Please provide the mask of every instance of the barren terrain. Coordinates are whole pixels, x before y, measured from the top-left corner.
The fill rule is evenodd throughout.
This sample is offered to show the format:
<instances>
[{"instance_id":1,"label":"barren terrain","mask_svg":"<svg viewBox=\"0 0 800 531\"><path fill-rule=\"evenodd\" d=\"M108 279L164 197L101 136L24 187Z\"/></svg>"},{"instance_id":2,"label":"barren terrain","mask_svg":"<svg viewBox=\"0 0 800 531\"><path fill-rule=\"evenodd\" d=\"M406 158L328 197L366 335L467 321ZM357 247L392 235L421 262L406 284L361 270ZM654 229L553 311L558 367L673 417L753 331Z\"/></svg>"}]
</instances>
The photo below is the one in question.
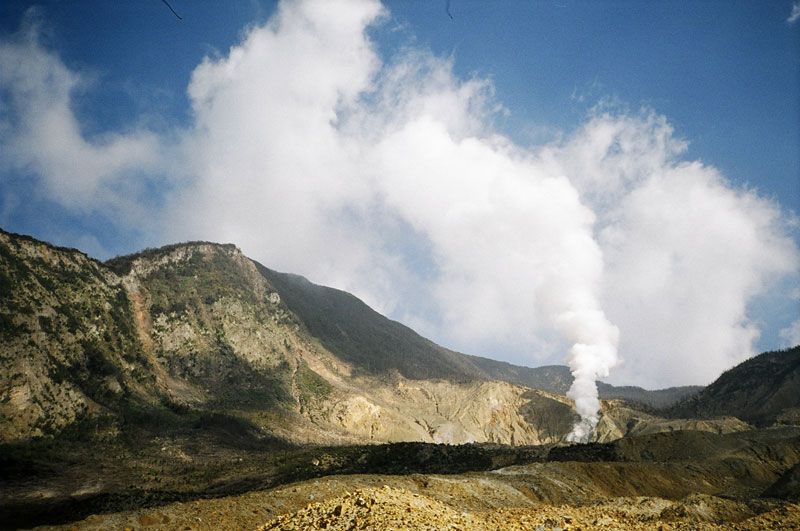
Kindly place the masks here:
<instances>
[{"instance_id":1,"label":"barren terrain","mask_svg":"<svg viewBox=\"0 0 800 531\"><path fill-rule=\"evenodd\" d=\"M796 529L800 487L800 392L800 347L762 354L730 369L709 387L650 390L601 384L600 421L589 444L565 443L576 417L574 403L563 394L572 380L567 367L526 368L449 351L379 314L348 293L314 284L299 276L274 272L245 257L235 246L196 242L153 249L101 263L80 252L0 231L0 527L82 529L321 529L559 529L740 527L744 529Z\"/></svg>"},{"instance_id":2,"label":"barren terrain","mask_svg":"<svg viewBox=\"0 0 800 531\"><path fill-rule=\"evenodd\" d=\"M147 489L119 490L114 497L91 491L114 490L110 484L98 484L83 467L82 487L57 501L44 476L40 490L32 490L29 480L10 493L18 509L61 511L61 529L254 529L260 525L268 529L565 529L792 529L800 526L800 492L797 481L800 458L800 429L787 427L722 434L687 431L634 436L603 444L533 446L475 445L458 446L414 443L353 447L293 449L264 453L254 450L224 463L207 463L200 478L163 469L153 477Z\"/></svg>"},{"instance_id":3,"label":"barren terrain","mask_svg":"<svg viewBox=\"0 0 800 531\"><path fill-rule=\"evenodd\" d=\"M356 529L482 530L489 529L528 530L609 529L732 529L751 530L774 529L800 529L800 505L774 500L751 500L746 502L707 494L690 494L675 500L650 496L603 497L601 485L588 483L581 486L569 478L570 467L558 467L563 494L557 497L583 501L575 503L548 503L537 499L535 477L548 471L523 467L493 472L450 476L418 474L407 476L365 475L333 476L237 496L170 504L161 507L92 516L81 521L57 527L42 527L36 529L150 529L173 530L260 529L268 530L315 529L347 530ZM549 480L547 488L553 488L559 480Z\"/></svg>"}]
</instances>

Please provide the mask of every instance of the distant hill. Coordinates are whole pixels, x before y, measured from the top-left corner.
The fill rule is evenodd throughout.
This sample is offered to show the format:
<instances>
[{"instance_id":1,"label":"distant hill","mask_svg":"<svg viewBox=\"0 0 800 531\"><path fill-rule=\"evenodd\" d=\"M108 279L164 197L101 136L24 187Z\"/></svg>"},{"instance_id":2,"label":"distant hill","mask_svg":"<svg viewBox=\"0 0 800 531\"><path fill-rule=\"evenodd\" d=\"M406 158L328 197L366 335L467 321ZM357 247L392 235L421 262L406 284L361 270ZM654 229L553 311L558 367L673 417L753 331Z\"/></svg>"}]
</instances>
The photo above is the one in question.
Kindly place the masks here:
<instances>
[{"instance_id":1,"label":"distant hill","mask_svg":"<svg viewBox=\"0 0 800 531\"><path fill-rule=\"evenodd\" d=\"M534 368L514 365L509 363L476 356L468 356L471 362L489 377L514 383L556 394L564 395L571 385L573 378L569 368L563 365L555 365L543 366Z\"/></svg>"},{"instance_id":2,"label":"distant hill","mask_svg":"<svg viewBox=\"0 0 800 531\"><path fill-rule=\"evenodd\" d=\"M620 399L645 405L656 410L665 408L670 406L681 400L694 395L702 390L703 386L679 386L656 390L647 390L637 386L614 386L600 381L597 383L599 395L602 399Z\"/></svg>"},{"instance_id":3,"label":"distant hill","mask_svg":"<svg viewBox=\"0 0 800 531\"><path fill-rule=\"evenodd\" d=\"M573 378L568 366L558 365L543 366L534 368L518 366L505 362L474 356L468 356L472 362L489 377L557 394L564 395L571 386ZM667 407L700 391L703 386L683 386L657 390L648 390L635 386L616 386L599 381L597 385L600 398L605 400L619 399L638 403L654 409Z\"/></svg>"},{"instance_id":4,"label":"distant hill","mask_svg":"<svg viewBox=\"0 0 800 531\"><path fill-rule=\"evenodd\" d=\"M708 418L724 416L733 416L759 427L767 426L779 421L782 415L795 414L800 407L800 345L790 349L763 353L741 363L725 372L715 381L697 394L665 410L666 414L673 417Z\"/></svg>"}]
</instances>

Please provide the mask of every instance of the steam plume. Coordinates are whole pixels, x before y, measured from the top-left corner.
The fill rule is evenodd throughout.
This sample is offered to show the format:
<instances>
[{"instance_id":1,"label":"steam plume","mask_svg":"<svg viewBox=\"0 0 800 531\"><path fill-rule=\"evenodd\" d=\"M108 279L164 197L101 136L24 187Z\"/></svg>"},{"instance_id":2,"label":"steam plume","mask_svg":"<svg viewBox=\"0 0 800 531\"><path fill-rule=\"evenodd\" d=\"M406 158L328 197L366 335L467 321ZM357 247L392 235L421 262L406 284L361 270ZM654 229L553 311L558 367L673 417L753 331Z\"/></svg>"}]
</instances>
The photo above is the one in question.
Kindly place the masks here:
<instances>
[{"instance_id":1,"label":"steam plume","mask_svg":"<svg viewBox=\"0 0 800 531\"><path fill-rule=\"evenodd\" d=\"M557 326L568 341L573 343L567 355L567 361L574 379L567 396L575 401L575 406L580 418L575 424L567 440L573 442L587 442L591 437L598 422L598 413L600 406L596 384L598 378L608 376L610 369L618 363L617 349L619 338L618 328L609 322L602 310L588 306L589 309L571 310L562 313L557 320ZM591 296L587 302L593 302Z\"/></svg>"},{"instance_id":2,"label":"steam plume","mask_svg":"<svg viewBox=\"0 0 800 531\"><path fill-rule=\"evenodd\" d=\"M590 323L599 327L586 334L587 342L577 341L569 351L567 361L574 379L567 396L573 399L580 418L573 427L566 440L576 442L587 442L593 433L598 421L598 413L600 406L596 384L597 379L608 375L610 370L617 362L618 329L608 322L602 312L594 311L585 316L589 321L578 319L579 333L583 333L585 324Z\"/></svg>"}]
</instances>

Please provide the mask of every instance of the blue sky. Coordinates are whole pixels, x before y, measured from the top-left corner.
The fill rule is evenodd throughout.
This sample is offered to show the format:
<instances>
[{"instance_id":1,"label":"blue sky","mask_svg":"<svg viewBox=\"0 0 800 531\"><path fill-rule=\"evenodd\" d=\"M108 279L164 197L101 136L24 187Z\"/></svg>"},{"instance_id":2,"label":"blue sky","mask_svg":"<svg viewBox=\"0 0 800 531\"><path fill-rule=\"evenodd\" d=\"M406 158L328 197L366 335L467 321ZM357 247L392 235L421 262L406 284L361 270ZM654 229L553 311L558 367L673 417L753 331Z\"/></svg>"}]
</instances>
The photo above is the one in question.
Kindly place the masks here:
<instances>
[{"instance_id":1,"label":"blue sky","mask_svg":"<svg viewBox=\"0 0 800 531\"><path fill-rule=\"evenodd\" d=\"M0 227L80 249L101 258L186 239L230 241L267 266L304 274L313 280L352 291L378 309L450 348L530 365L561 363L573 342L613 344L620 352L595 372L607 379L650 386L708 382L724 369L758 351L796 343L800 337L796 214L800 211L800 25L791 2L484 2L460 0L422 2L283 4L268 2L169 2L184 19L178 20L160 0L29 3L5 0L0 6L0 33L3 43ZM712 353L697 362L697 350Z\"/></svg>"}]
</instances>

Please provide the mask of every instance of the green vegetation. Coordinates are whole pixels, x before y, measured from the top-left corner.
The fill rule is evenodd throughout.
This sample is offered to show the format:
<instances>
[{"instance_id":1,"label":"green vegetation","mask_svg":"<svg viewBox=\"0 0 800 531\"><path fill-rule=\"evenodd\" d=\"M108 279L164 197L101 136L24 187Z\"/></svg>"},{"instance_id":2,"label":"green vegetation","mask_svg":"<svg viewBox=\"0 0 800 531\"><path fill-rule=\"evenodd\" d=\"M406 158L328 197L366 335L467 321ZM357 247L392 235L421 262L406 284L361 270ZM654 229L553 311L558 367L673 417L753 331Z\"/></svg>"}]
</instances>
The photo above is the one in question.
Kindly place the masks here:
<instances>
[{"instance_id":1,"label":"green vegetation","mask_svg":"<svg viewBox=\"0 0 800 531\"><path fill-rule=\"evenodd\" d=\"M113 299L110 303L109 313L112 320L117 326L121 337L131 338L136 337L136 328L134 320L133 313L131 306L124 288L119 287L116 292Z\"/></svg>"},{"instance_id":2,"label":"green vegetation","mask_svg":"<svg viewBox=\"0 0 800 531\"><path fill-rule=\"evenodd\" d=\"M9 313L0 312L0 337L5 337L10 338L19 336L28 332L28 328L23 324L18 324L14 322L14 315Z\"/></svg>"},{"instance_id":3,"label":"green vegetation","mask_svg":"<svg viewBox=\"0 0 800 531\"><path fill-rule=\"evenodd\" d=\"M232 244L219 244L203 241L191 241L191 242L172 244L158 248L147 248L139 252L132 254L114 257L105 262L106 266L118 275L126 275L130 272L133 262L137 259L152 260L171 253L176 250L198 245L212 245L216 247L230 251L236 249L236 246Z\"/></svg>"},{"instance_id":4,"label":"green vegetation","mask_svg":"<svg viewBox=\"0 0 800 531\"><path fill-rule=\"evenodd\" d=\"M30 302L20 297L19 288L21 281L30 275L30 269L22 258L21 258L8 246L0 241L0 315L9 316L0 320L0 332L6 331L10 333L16 329L10 321L14 314L23 313L31 313Z\"/></svg>"},{"instance_id":5,"label":"green vegetation","mask_svg":"<svg viewBox=\"0 0 800 531\"><path fill-rule=\"evenodd\" d=\"M690 397L670 408L659 413L676 418L710 418L724 416L734 416L758 427L765 427L774 423L782 410L792 407L800 407L800 393L798 393L798 374L800 374L800 345L789 349L769 352L755 356L726 371L716 380L697 394Z\"/></svg>"},{"instance_id":6,"label":"green vegetation","mask_svg":"<svg viewBox=\"0 0 800 531\"><path fill-rule=\"evenodd\" d=\"M78 249L60 246L56 246L50 243L39 240L31 236L16 233L8 232L0 228L0 233L10 236L14 240L18 242L24 242L37 245L44 245L53 250L56 251L72 254L77 254L84 258L97 264L102 264L98 261L90 257Z\"/></svg>"},{"instance_id":7,"label":"green vegetation","mask_svg":"<svg viewBox=\"0 0 800 531\"><path fill-rule=\"evenodd\" d=\"M299 398L301 405L307 405L312 402L318 400L323 400L328 397L333 389L330 383L314 371L310 369L306 363L302 360L295 375L295 381L300 394Z\"/></svg>"},{"instance_id":8,"label":"green vegetation","mask_svg":"<svg viewBox=\"0 0 800 531\"><path fill-rule=\"evenodd\" d=\"M166 264L154 270L143 280L151 298L151 313L154 317L160 314L171 315L178 315L191 312L197 315L203 314L204 308L225 297L231 297L246 303L253 304L257 302L254 294L235 262L226 253L227 247L222 247L207 255L200 252L189 252L187 257ZM125 264L129 265L127 259L114 259L108 263L118 270ZM165 247L164 254L170 249ZM132 256L131 261L138 256Z\"/></svg>"}]
</instances>

